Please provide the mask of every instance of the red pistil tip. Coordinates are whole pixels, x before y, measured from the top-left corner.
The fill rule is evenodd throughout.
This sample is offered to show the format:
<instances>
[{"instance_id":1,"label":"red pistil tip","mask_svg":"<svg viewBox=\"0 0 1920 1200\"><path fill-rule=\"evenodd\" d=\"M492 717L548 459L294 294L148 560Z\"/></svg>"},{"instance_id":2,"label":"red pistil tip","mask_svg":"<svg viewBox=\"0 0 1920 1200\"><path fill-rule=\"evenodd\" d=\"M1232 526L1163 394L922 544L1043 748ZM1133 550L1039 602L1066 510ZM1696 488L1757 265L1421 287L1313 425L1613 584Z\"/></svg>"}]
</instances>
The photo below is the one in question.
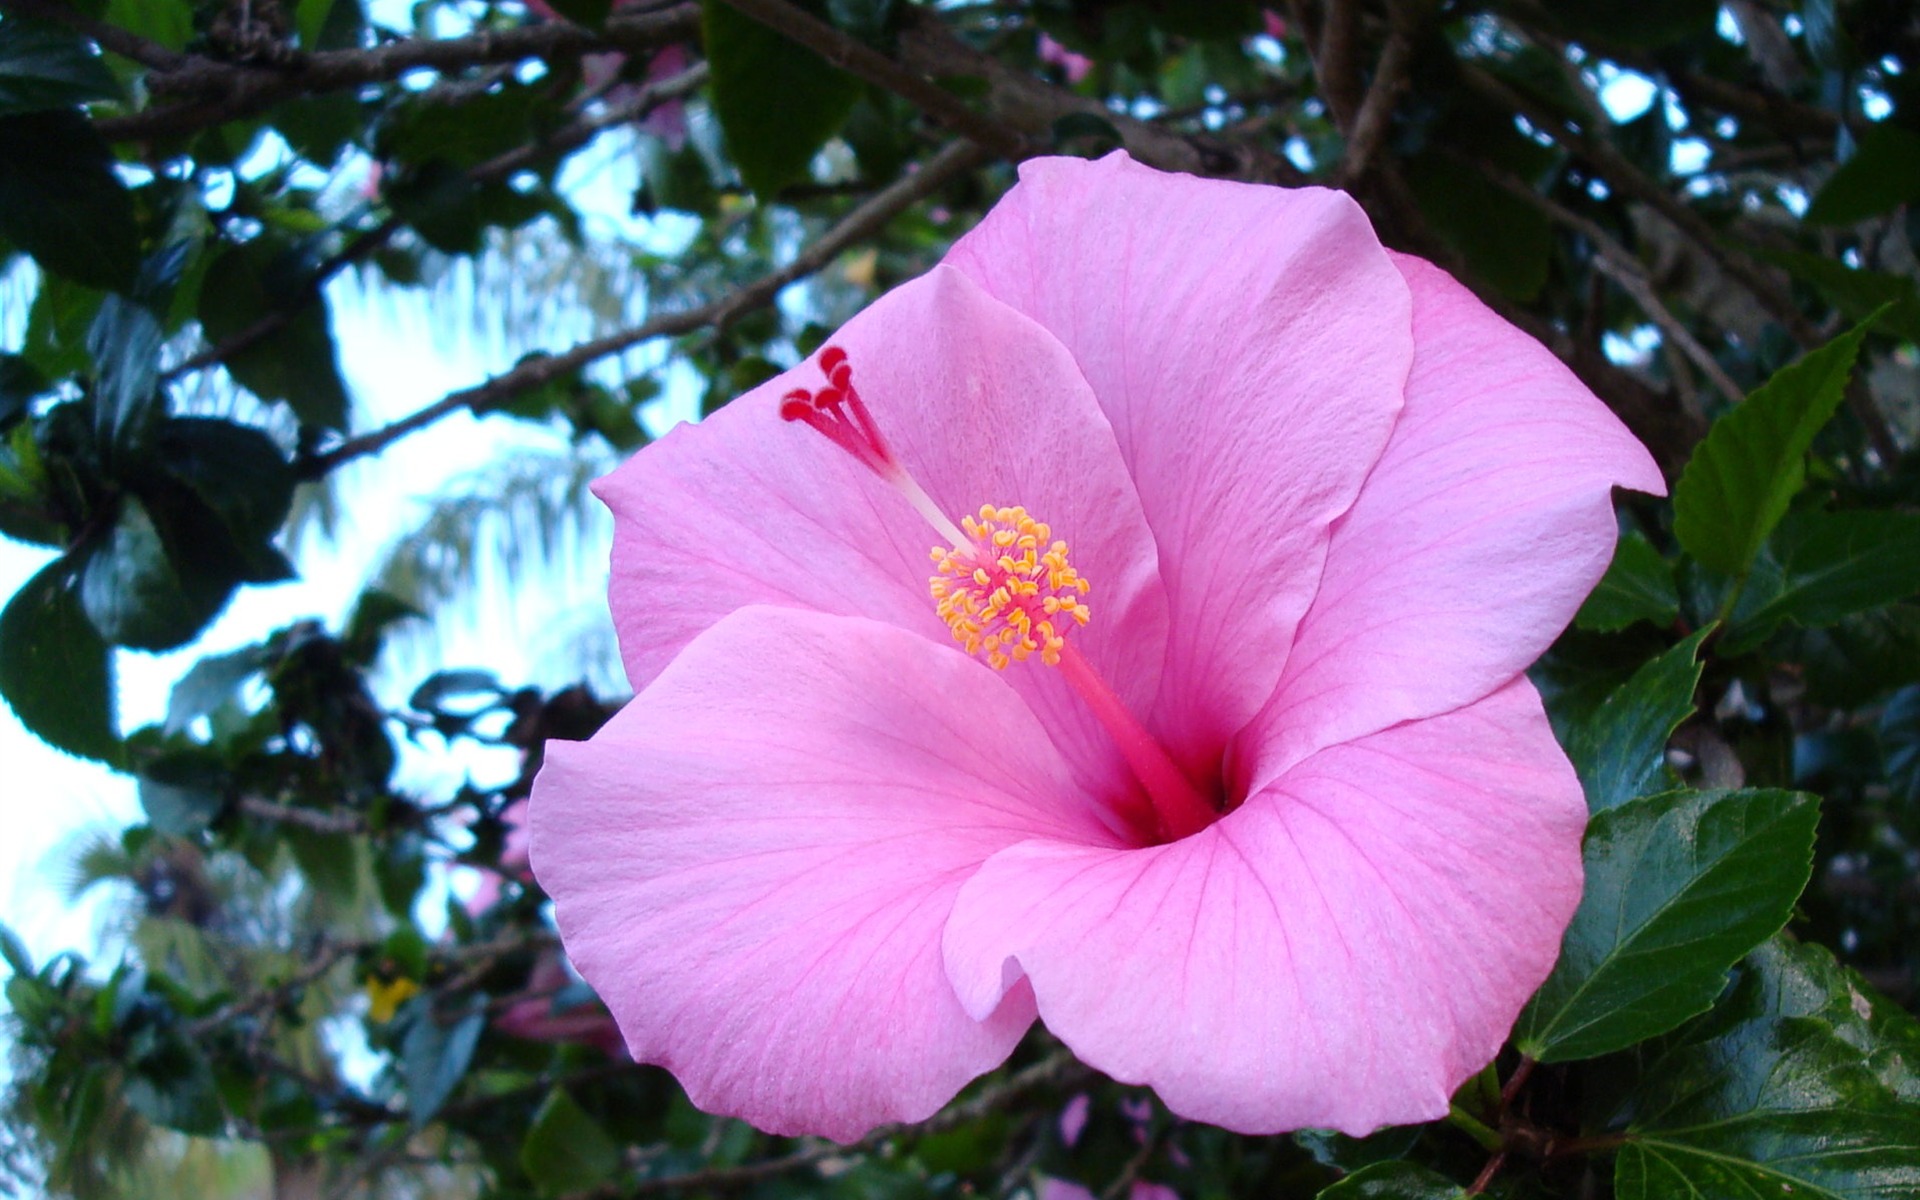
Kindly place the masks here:
<instances>
[{"instance_id":1,"label":"red pistil tip","mask_svg":"<svg viewBox=\"0 0 1920 1200\"><path fill-rule=\"evenodd\" d=\"M851 364L845 350L830 345L819 354L818 363L827 385L815 390L797 388L784 395L779 410L782 419L803 422L879 474L890 477L898 472L898 465L853 382Z\"/></svg>"}]
</instances>

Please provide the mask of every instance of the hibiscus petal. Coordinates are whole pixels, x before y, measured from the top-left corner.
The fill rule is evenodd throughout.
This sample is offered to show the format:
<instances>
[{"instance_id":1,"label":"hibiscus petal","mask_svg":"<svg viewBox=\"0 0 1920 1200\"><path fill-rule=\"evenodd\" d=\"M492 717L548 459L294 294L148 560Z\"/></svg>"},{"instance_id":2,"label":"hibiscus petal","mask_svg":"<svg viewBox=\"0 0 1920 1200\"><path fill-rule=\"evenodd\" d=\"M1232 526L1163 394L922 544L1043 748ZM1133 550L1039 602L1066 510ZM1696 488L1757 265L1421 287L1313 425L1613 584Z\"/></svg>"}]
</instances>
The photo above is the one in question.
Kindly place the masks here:
<instances>
[{"instance_id":1,"label":"hibiscus petal","mask_svg":"<svg viewBox=\"0 0 1920 1200\"><path fill-rule=\"evenodd\" d=\"M1299 618L1313 595L1331 522L1348 508L1387 440L1412 357L1407 290L1358 207L1343 193L1318 189L1285 190L1163 174L1116 153L1095 163L1054 157L1022 164L1021 181L945 260L1061 338L1112 421L1158 546L1173 618L1164 681L1152 723L1199 769L1272 694Z\"/></svg>"},{"instance_id":2,"label":"hibiscus petal","mask_svg":"<svg viewBox=\"0 0 1920 1200\"><path fill-rule=\"evenodd\" d=\"M943 972L939 935L961 883L993 851L1035 835L1110 842L1021 700L988 668L914 634L873 621L754 606L727 617L702 635L587 744L551 743L531 801L534 871L551 896L568 954L615 1014L635 1058L671 1069L696 1105L784 1134L815 1133L850 1141L880 1122L923 1120L972 1078L1001 1062L1033 1019L1031 998L1021 989L973 1017L960 1007Z\"/></svg>"},{"instance_id":3,"label":"hibiscus petal","mask_svg":"<svg viewBox=\"0 0 1920 1200\"><path fill-rule=\"evenodd\" d=\"M1415 358L1406 404L1385 453L1353 507L1336 525L1319 587L1272 702L1239 741L1258 748L1265 772L1246 781L1251 789L1320 747L1470 703L1502 685L1537 659L1566 625L1608 565L1618 531L1610 493L1614 485L1664 495L1663 479L1646 449L1547 349L1494 314L1444 272L1418 259L1396 257L1414 295Z\"/></svg>"},{"instance_id":4,"label":"hibiscus petal","mask_svg":"<svg viewBox=\"0 0 1920 1200\"><path fill-rule=\"evenodd\" d=\"M943 939L948 972L969 1012L990 1012L1025 973L1045 1024L1085 1061L1124 1082L1150 1084L1175 1113L1250 1134L1322 1126L1360 1135L1383 1124L1422 1121L1444 1115L1452 1089L1494 1056L1523 1003L1548 973L1581 890L1580 839L1586 813L1577 778L1555 745L1536 693L1523 677L1471 707L1323 750L1209 828L1178 843L1127 851L1033 839L995 855L961 890Z\"/></svg>"},{"instance_id":5,"label":"hibiscus petal","mask_svg":"<svg viewBox=\"0 0 1920 1200\"><path fill-rule=\"evenodd\" d=\"M1076 644L1137 711L1152 701L1168 622L1153 542L1106 417L1058 339L951 269L938 269L887 294L844 326L831 343L848 352L856 386L897 455L931 496L955 520L987 503L1023 505L1069 543L1074 564L1092 584L1093 623L1075 634ZM928 592L929 548L941 540L901 496L820 434L777 416L785 393L823 384L812 360L745 395L698 425L678 427L596 486L616 517L610 599L630 681L641 689L698 633L740 606L759 603L880 619L950 644ZM1109 797L1135 788L1102 729L1052 671L1010 671L1089 791Z\"/></svg>"}]
</instances>

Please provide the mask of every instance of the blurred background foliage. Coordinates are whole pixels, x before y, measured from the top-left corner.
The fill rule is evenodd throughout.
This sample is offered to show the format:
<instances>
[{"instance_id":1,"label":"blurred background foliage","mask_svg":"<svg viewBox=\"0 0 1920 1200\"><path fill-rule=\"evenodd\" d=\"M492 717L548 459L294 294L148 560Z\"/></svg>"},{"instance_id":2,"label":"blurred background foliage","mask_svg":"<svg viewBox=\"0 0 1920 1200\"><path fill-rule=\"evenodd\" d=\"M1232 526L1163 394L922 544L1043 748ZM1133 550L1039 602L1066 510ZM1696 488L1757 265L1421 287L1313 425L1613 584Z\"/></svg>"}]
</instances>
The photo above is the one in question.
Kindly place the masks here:
<instances>
[{"instance_id":1,"label":"blurred background foliage","mask_svg":"<svg viewBox=\"0 0 1920 1200\"><path fill-rule=\"evenodd\" d=\"M75 842L57 884L74 897L107 888L123 954L41 960L4 938L12 1073L0 1126L0 1189L80 1196L1037 1196L1704 1197L1920 1195L1920 555L1920 296L1914 291L1920 223L1920 16L1902 0L425 0L0 0L0 261L11 312L0 367L0 534L45 549L45 565L0 609L0 694L33 735L136 780L145 821ZM546 740L586 738L623 699L613 647L590 615L563 643L575 686L537 688L485 662L444 661L433 632L475 594L600 573L608 534L585 486L674 417L708 411L802 356L880 291L927 268L1009 185L1022 157L1119 148L1166 170L1352 192L1389 245L1437 260L1550 347L1646 441L1676 486L1674 500L1624 499L1622 549L1599 590L1535 674L1590 795L1589 891L1558 970L1446 1123L1373 1135L1247 1138L1188 1123L1066 1058L1041 1032L939 1118L846 1147L770 1136L695 1111L663 1072L630 1063L593 995L568 971L526 861L520 809ZM160 722L125 729L114 705L125 655L190 648L235 596L323 567L312 549L358 501L342 470L405 440L447 437L458 413L563 434L458 476L388 546L344 621L293 613L257 642L188 659ZM513 364L379 423L342 374L337 314L394 295L426 296L446 338L468 327L511 349ZM613 197L570 182L570 161L637 163L637 185ZM61 802L7 783L8 805Z\"/></svg>"}]
</instances>

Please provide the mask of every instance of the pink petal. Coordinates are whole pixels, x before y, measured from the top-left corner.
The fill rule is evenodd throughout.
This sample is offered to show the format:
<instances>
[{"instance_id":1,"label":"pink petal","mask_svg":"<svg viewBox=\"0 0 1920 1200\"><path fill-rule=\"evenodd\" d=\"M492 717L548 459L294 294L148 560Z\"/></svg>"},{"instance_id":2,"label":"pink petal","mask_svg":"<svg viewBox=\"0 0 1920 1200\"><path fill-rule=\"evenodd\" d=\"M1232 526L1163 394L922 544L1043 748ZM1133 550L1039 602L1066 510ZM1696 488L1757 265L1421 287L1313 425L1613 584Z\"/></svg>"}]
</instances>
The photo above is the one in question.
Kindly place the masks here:
<instances>
[{"instance_id":1,"label":"pink petal","mask_svg":"<svg viewBox=\"0 0 1920 1200\"><path fill-rule=\"evenodd\" d=\"M1553 740L1536 694L1523 677L1468 708L1321 751L1208 829L1177 843L1129 851L1035 839L997 854L962 887L944 938L948 972L969 1012L988 1013L1025 973L1047 1027L1090 1064L1124 1082L1150 1084L1173 1112L1249 1134L1325 1126L1360 1135L1378 1126L1438 1118L1457 1084L1493 1057L1523 1003L1549 971L1579 895L1585 809L1577 779Z\"/></svg>"},{"instance_id":2,"label":"pink petal","mask_svg":"<svg viewBox=\"0 0 1920 1200\"><path fill-rule=\"evenodd\" d=\"M1490 693L1531 664L1563 629L1610 561L1617 529L1610 493L1614 484L1663 495L1664 483L1649 453L1548 350L1495 315L1443 271L1415 258L1396 257L1414 295L1415 360L1404 410L1383 457L1350 512L1336 525L1315 602L1304 620L1274 701L1243 738L1265 748L1268 775L1247 780L1251 788L1322 746L1462 706Z\"/></svg>"},{"instance_id":3,"label":"pink petal","mask_svg":"<svg viewBox=\"0 0 1920 1200\"><path fill-rule=\"evenodd\" d=\"M1022 702L993 671L959 653L883 623L754 606L731 615L705 633L587 744L553 743L532 795L533 863L573 961L614 1012L635 1059L668 1067L700 1108L741 1117L768 1131L854 1139L880 1122L921 1120L1009 1052L1033 1018L1024 988L972 1017L956 1001L941 965L940 934L960 884L995 850L1036 835L1111 843Z\"/></svg>"},{"instance_id":4,"label":"pink petal","mask_svg":"<svg viewBox=\"0 0 1920 1200\"><path fill-rule=\"evenodd\" d=\"M1330 524L1348 508L1387 441L1412 356L1407 290L1356 204L1339 191L1278 189L1164 174L1116 153L1094 163L1056 157L1023 163L1020 182L945 260L1054 333L1071 352L1113 425L1158 545L1173 619L1163 685L1152 723L1199 769L1272 694L1298 621L1315 591Z\"/></svg>"},{"instance_id":5,"label":"pink petal","mask_svg":"<svg viewBox=\"0 0 1920 1200\"><path fill-rule=\"evenodd\" d=\"M1092 582L1093 623L1075 634L1076 644L1139 712L1154 696L1166 633L1166 607L1153 542L1106 419L1064 348L1041 327L993 299L956 270L940 268L887 294L843 327L831 343L849 352L856 385L900 459L952 519L989 504L1021 504L1068 542L1075 567ZM611 602L631 683L641 689L698 633L738 607L757 603L874 618L953 644L928 595L929 548L941 539L899 494L815 431L777 416L778 400L792 388L821 386L819 367L810 361L743 396L697 426L680 426L596 486L616 516ZM1106 735L1053 671L1008 671L1072 764L1083 788L1105 797L1134 788Z\"/></svg>"}]
</instances>

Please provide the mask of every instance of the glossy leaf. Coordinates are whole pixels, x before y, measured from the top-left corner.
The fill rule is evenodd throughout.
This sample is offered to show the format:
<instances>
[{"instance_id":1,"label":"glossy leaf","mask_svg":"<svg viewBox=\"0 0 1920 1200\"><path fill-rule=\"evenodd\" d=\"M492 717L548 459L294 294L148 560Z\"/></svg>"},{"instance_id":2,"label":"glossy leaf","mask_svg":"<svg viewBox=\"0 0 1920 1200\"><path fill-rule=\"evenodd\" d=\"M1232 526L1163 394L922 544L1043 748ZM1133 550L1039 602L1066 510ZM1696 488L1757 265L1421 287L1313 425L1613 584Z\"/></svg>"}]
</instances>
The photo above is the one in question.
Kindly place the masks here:
<instances>
[{"instance_id":1,"label":"glossy leaf","mask_svg":"<svg viewBox=\"0 0 1920 1200\"><path fill-rule=\"evenodd\" d=\"M163 727L167 733L182 733L198 718L210 715L238 699L241 688L268 666L268 656L262 647L254 646L203 658L178 679L171 691Z\"/></svg>"},{"instance_id":2,"label":"glossy leaf","mask_svg":"<svg viewBox=\"0 0 1920 1200\"><path fill-rule=\"evenodd\" d=\"M719 0L703 0L704 42L712 72L713 106L725 136L727 147L746 185L764 200L804 175L814 155L838 129L862 91L859 82L816 55Z\"/></svg>"},{"instance_id":3,"label":"glossy leaf","mask_svg":"<svg viewBox=\"0 0 1920 1200\"><path fill-rule=\"evenodd\" d=\"M1641 1079L1618 1115L1629 1122L1614 1171L1617 1200L1664 1200L1672 1196L1791 1197L1801 1200L1902 1200L1920 1192L1920 1029L1911 1016L1875 993L1822 948L1776 938L1743 963L1735 986L1721 1004L1647 1057Z\"/></svg>"},{"instance_id":4,"label":"glossy leaf","mask_svg":"<svg viewBox=\"0 0 1920 1200\"><path fill-rule=\"evenodd\" d=\"M89 620L107 643L145 650L168 650L189 640L225 605L234 581L181 570L145 503L129 496L105 540L88 548L80 572L80 600Z\"/></svg>"},{"instance_id":5,"label":"glossy leaf","mask_svg":"<svg viewBox=\"0 0 1920 1200\"><path fill-rule=\"evenodd\" d=\"M1808 628L1829 625L1849 615L1890 604L1920 592L1920 515L1882 510L1795 513L1782 523L1772 542L1772 557L1780 570L1755 609L1744 611L1728 635L1729 650L1737 651L1757 644L1786 620Z\"/></svg>"},{"instance_id":6,"label":"glossy leaf","mask_svg":"<svg viewBox=\"0 0 1920 1200\"><path fill-rule=\"evenodd\" d=\"M551 1196L592 1189L613 1174L621 1162L620 1147L607 1133L564 1089L555 1088L540 1105L521 1145L519 1158L522 1168L543 1195Z\"/></svg>"},{"instance_id":7,"label":"glossy leaf","mask_svg":"<svg viewBox=\"0 0 1920 1200\"><path fill-rule=\"evenodd\" d=\"M88 332L87 345L97 367L92 399L95 435L98 444L114 456L137 448L164 412L167 403L158 381L160 351L166 335L157 316L147 307L119 294L104 299Z\"/></svg>"},{"instance_id":8,"label":"glossy leaf","mask_svg":"<svg viewBox=\"0 0 1920 1200\"><path fill-rule=\"evenodd\" d=\"M46 390L49 385L43 374L26 358L18 354L0 353L0 431L4 431L27 413L31 400Z\"/></svg>"},{"instance_id":9,"label":"glossy leaf","mask_svg":"<svg viewBox=\"0 0 1920 1200\"><path fill-rule=\"evenodd\" d=\"M1704 564L1727 576L1744 574L1805 480L1805 458L1815 436L1838 407L1867 328L1860 325L1776 373L1767 383L1715 423L1689 461L1674 489L1674 533L1686 550Z\"/></svg>"},{"instance_id":10,"label":"glossy leaf","mask_svg":"<svg viewBox=\"0 0 1920 1200\"><path fill-rule=\"evenodd\" d=\"M30 579L0 612L0 692L25 727L45 741L72 754L112 762L119 758L120 742L113 723L114 701L113 672L107 645L88 620L80 602L72 564L64 558L51 563Z\"/></svg>"},{"instance_id":11,"label":"glossy leaf","mask_svg":"<svg viewBox=\"0 0 1920 1200\"><path fill-rule=\"evenodd\" d=\"M1862 321L1878 312L1877 325L1881 331L1910 340L1920 340L1920 291L1910 276L1863 270L1823 255L1781 250L1757 250L1758 255L1781 266L1822 293L1849 320Z\"/></svg>"},{"instance_id":12,"label":"glossy leaf","mask_svg":"<svg viewBox=\"0 0 1920 1200\"><path fill-rule=\"evenodd\" d=\"M7 165L0 173L0 236L29 253L42 268L91 287L122 290L132 285L138 265L139 239L132 197L115 172L112 152L78 110L61 110L0 116L0 161Z\"/></svg>"},{"instance_id":13,"label":"glossy leaf","mask_svg":"<svg viewBox=\"0 0 1920 1200\"><path fill-rule=\"evenodd\" d=\"M1465 1188L1430 1169L1407 1161L1391 1161L1365 1167L1319 1192L1316 1200L1466 1200L1468 1194Z\"/></svg>"},{"instance_id":14,"label":"glossy leaf","mask_svg":"<svg viewBox=\"0 0 1920 1200\"><path fill-rule=\"evenodd\" d=\"M408 1027L401 1041L401 1069L405 1081L407 1112L416 1128L431 1119L465 1075L486 1022L485 1011L475 1010L443 1024L434 1013L431 997L422 996L407 1004Z\"/></svg>"},{"instance_id":15,"label":"glossy leaf","mask_svg":"<svg viewBox=\"0 0 1920 1200\"><path fill-rule=\"evenodd\" d=\"M0 115L65 108L95 100L115 98L120 90L110 71L79 36L61 27L10 15L0 25Z\"/></svg>"},{"instance_id":16,"label":"glossy leaf","mask_svg":"<svg viewBox=\"0 0 1920 1200\"><path fill-rule=\"evenodd\" d=\"M1696 659L1700 644L1710 631L1711 627L1698 631L1642 666L1602 704L1588 720L1575 728L1567 750L1581 778L1591 812L1598 813L1666 786L1665 746L1674 731L1694 710L1693 696L1703 669Z\"/></svg>"},{"instance_id":17,"label":"glossy leaf","mask_svg":"<svg viewBox=\"0 0 1920 1200\"><path fill-rule=\"evenodd\" d=\"M1708 1008L1724 987L1726 970L1783 925L1808 879L1818 810L1815 799L1801 792L1758 791L1678 792L1643 798L1595 815L1584 846L1585 894L1564 939L1561 959L1518 1023L1513 1039L1523 1053L1547 1062L1596 1057L1666 1032Z\"/></svg>"},{"instance_id":18,"label":"glossy leaf","mask_svg":"<svg viewBox=\"0 0 1920 1200\"><path fill-rule=\"evenodd\" d=\"M1679 600L1671 566L1643 535L1631 531L1620 538L1613 559L1602 579L1576 615L1575 622L1580 629L1604 632L1619 631L1644 620L1664 627L1679 616Z\"/></svg>"}]
</instances>

